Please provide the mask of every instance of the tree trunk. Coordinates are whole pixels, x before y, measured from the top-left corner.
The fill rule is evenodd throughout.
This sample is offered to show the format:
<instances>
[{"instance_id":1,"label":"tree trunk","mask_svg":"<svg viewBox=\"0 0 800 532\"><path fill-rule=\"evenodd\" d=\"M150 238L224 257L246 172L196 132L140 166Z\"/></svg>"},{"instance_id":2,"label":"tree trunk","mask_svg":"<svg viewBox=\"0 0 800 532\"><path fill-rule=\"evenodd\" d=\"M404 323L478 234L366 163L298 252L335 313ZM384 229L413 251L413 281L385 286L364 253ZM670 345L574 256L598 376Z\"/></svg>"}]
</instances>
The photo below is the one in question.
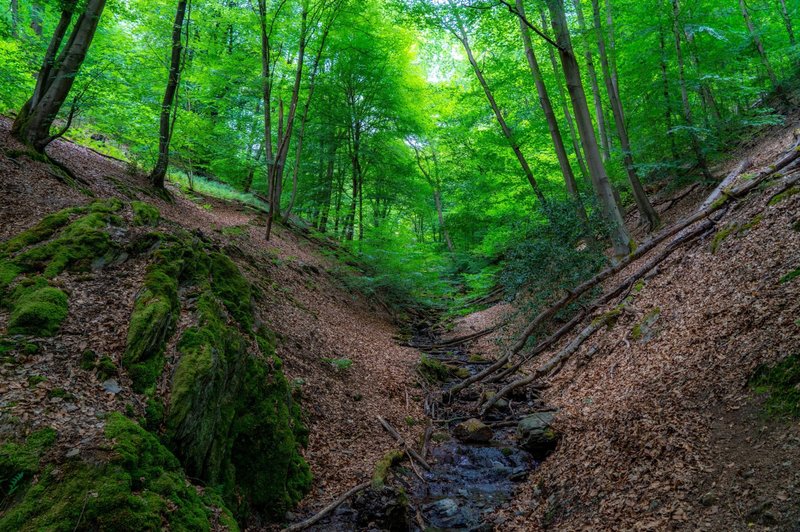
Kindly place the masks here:
<instances>
[{"instance_id":1,"label":"tree trunk","mask_svg":"<svg viewBox=\"0 0 800 532\"><path fill-rule=\"evenodd\" d=\"M779 0L781 15L783 21L786 28L789 40L790 45L793 46L795 45L795 37L792 22L789 14L787 8L785 0Z\"/></svg>"},{"instance_id":2,"label":"tree trunk","mask_svg":"<svg viewBox=\"0 0 800 532\"><path fill-rule=\"evenodd\" d=\"M19 22L19 15L18 0L10 0L11 22L11 38L17 38L19 34L19 28L18 30Z\"/></svg>"},{"instance_id":3,"label":"tree trunk","mask_svg":"<svg viewBox=\"0 0 800 532\"><path fill-rule=\"evenodd\" d=\"M676 52L684 120L690 132L691 144L701 170L706 179L712 179L710 172L708 170L705 156L700 145L699 140L693 126L692 112L688 97L688 91L685 76L685 70L681 42L681 32L679 19L680 13L680 7L679 0L671 0L673 8L673 30Z\"/></svg>"},{"instance_id":4,"label":"tree trunk","mask_svg":"<svg viewBox=\"0 0 800 532\"><path fill-rule=\"evenodd\" d=\"M576 210L577 217L586 228L588 234L588 217L580 197L576 181L567 154L552 105L532 44L529 30L522 17L525 17L524 5L523 0L516 0L516 8L519 14L518 19L526 57L536 88L539 97L539 101L546 119L550 135L558 160L568 195Z\"/></svg>"},{"instance_id":5,"label":"tree trunk","mask_svg":"<svg viewBox=\"0 0 800 532\"><path fill-rule=\"evenodd\" d=\"M75 22L68 40L55 60L53 59L65 35L73 14L76 2L72 0L64 3L60 19L47 50L43 67L39 74L33 96L21 109L12 128L13 134L21 141L41 153L56 136L51 136L50 129L69 93L90 46L105 5L105 0L88 0L83 11Z\"/></svg>"},{"instance_id":6,"label":"tree trunk","mask_svg":"<svg viewBox=\"0 0 800 532\"><path fill-rule=\"evenodd\" d=\"M579 67L574 55L564 10L563 0L547 0L553 27L559 47L559 54L581 139L588 164L594 189L609 227L614 256L621 259L631 251L632 240L624 223L623 217L612 186L605 171L592 125L588 106L580 75Z\"/></svg>"},{"instance_id":7,"label":"tree trunk","mask_svg":"<svg viewBox=\"0 0 800 532\"><path fill-rule=\"evenodd\" d=\"M179 0L172 32L172 47L168 80L162 103L160 115L159 148L157 161L150 175L150 180L153 187L160 189L164 188L164 180L168 167L170 142L172 133L171 122L171 115L173 104L180 80L180 76L182 69L182 36L183 24L187 6L187 0Z\"/></svg>"},{"instance_id":8,"label":"tree trunk","mask_svg":"<svg viewBox=\"0 0 800 532\"><path fill-rule=\"evenodd\" d=\"M42 36L42 7L39 1L33 0L31 3L31 16L30 27L36 36ZM72 5L74 7L75 2L71 2ZM68 5L70 2L66 2ZM61 9L64 9L63 5Z\"/></svg>"},{"instance_id":9,"label":"tree trunk","mask_svg":"<svg viewBox=\"0 0 800 532\"><path fill-rule=\"evenodd\" d=\"M770 80L773 88L778 88L778 82L765 51L762 41L756 28L750 16L745 0L739 0L739 4L741 11L751 37L753 41Z\"/></svg>"},{"instance_id":10,"label":"tree trunk","mask_svg":"<svg viewBox=\"0 0 800 532\"><path fill-rule=\"evenodd\" d=\"M592 52L588 44L584 44L584 54L595 106L595 117L597 124L598 134L600 141L601 152L604 163L610 159L610 145L605 118L603 110L601 93L599 88L598 79L592 56ZM582 35L586 35L587 29L581 5L581 0L573 0L576 11L579 29Z\"/></svg>"},{"instance_id":11,"label":"tree trunk","mask_svg":"<svg viewBox=\"0 0 800 532\"><path fill-rule=\"evenodd\" d=\"M670 152L674 162L679 159L673 131L672 118L673 113L669 87L669 80L666 51L664 31L663 26L659 25L660 64L662 76L664 102L665 104L665 131L670 143Z\"/></svg>"},{"instance_id":12,"label":"tree trunk","mask_svg":"<svg viewBox=\"0 0 800 532\"><path fill-rule=\"evenodd\" d=\"M527 179L532 187L536 196L545 212L547 212L547 202L535 178L528 162L515 139L512 131L506 121L476 60L472 51L466 31L460 18L457 14L457 29L453 32L456 37L462 44L466 53L471 66L481 86L505 137L516 157L525 174Z\"/></svg>"},{"instance_id":13,"label":"tree trunk","mask_svg":"<svg viewBox=\"0 0 800 532\"><path fill-rule=\"evenodd\" d=\"M704 109L706 117L706 126L710 127L707 117L709 112L716 123L721 121L721 115L712 90L707 81L702 78L702 70L694 41L693 35L684 29L683 35L686 40L690 60L695 69L699 78L699 93L703 102Z\"/></svg>"},{"instance_id":14,"label":"tree trunk","mask_svg":"<svg viewBox=\"0 0 800 532\"><path fill-rule=\"evenodd\" d=\"M636 204L639 211L642 224L646 223L650 232L660 225L660 220L657 213L650 203L635 170L625 119L616 81L616 74L611 69L601 22L599 0L592 0L594 24L604 80L612 110L623 157L623 162Z\"/></svg>"}]
</instances>

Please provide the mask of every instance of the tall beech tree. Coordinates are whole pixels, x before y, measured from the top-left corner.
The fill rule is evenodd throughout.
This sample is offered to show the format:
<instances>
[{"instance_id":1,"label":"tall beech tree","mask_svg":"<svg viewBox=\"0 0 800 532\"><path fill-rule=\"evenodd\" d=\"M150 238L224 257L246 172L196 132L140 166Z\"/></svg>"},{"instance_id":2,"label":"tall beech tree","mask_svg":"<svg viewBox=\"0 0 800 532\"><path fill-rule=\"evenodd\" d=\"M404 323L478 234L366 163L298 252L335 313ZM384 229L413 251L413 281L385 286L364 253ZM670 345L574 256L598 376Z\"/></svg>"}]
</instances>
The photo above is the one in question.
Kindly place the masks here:
<instances>
[{"instance_id":1,"label":"tall beech tree","mask_svg":"<svg viewBox=\"0 0 800 532\"><path fill-rule=\"evenodd\" d=\"M170 64L167 84L161 107L159 126L159 141L157 161L149 177L152 185L157 188L163 188L169 161L170 140L172 135L174 120L174 115L177 111L175 103L183 64L183 57L182 35L188 0L178 0L175 18L172 28Z\"/></svg>"},{"instance_id":2,"label":"tall beech tree","mask_svg":"<svg viewBox=\"0 0 800 532\"><path fill-rule=\"evenodd\" d=\"M68 39L64 42L78 6L77 0L63 0L61 14L50 41L31 97L21 108L12 127L12 134L36 151L43 152L46 146L55 139L63 135L71 124L75 109L74 104L63 127L57 133L51 133L52 127L67 97L80 70L93 39L101 16L106 4L105 0L87 0L70 31Z\"/></svg>"}]
</instances>

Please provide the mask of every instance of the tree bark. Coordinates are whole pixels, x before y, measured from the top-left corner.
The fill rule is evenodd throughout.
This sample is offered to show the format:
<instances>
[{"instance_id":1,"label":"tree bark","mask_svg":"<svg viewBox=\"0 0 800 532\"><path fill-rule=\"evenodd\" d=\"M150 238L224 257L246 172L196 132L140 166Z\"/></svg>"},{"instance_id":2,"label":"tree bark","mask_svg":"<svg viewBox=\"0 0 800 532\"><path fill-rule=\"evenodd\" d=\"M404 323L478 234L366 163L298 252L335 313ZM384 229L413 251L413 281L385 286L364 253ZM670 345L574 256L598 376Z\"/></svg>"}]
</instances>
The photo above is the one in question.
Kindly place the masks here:
<instances>
[{"instance_id":1,"label":"tree bark","mask_svg":"<svg viewBox=\"0 0 800 532\"><path fill-rule=\"evenodd\" d=\"M526 57L536 88L539 98L540 105L544 113L550 134L565 184L568 195L575 208L577 217L585 227L588 234L588 217L580 197L577 184L567 154L548 92L533 48L528 28L523 19L525 13L523 0L516 0L516 9L521 16L518 19Z\"/></svg>"},{"instance_id":2,"label":"tree bark","mask_svg":"<svg viewBox=\"0 0 800 532\"><path fill-rule=\"evenodd\" d=\"M45 148L56 136L50 135L50 129L69 93L90 46L105 5L105 0L88 0L83 11L75 22L68 40L57 57L53 60L65 35L77 3L73 0L63 3L61 16L50 43L42 69L39 74L33 96L21 109L12 128L12 133L21 141L39 152L43 152Z\"/></svg>"},{"instance_id":3,"label":"tree bark","mask_svg":"<svg viewBox=\"0 0 800 532\"><path fill-rule=\"evenodd\" d=\"M19 28L18 30L19 22L19 15L18 0L10 0L11 22L11 38L17 38L19 34Z\"/></svg>"},{"instance_id":4,"label":"tree bark","mask_svg":"<svg viewBox=\"0 0 800 532\"><path fill-rule=\"evenodd\" d=\"M761 60L765 68L773 88L778 88L778 82L774 71L772 68L764 48L763 43L757 30L750 16L745 0L739 0L739 4L741 11L751 37L755 45Z\"/></svg>"},{"instance_id":5,"label":"tree bark","mask_svg":"<svg viewBox=\"0 0 800 532\"><path fill-rule=\"evenodd\" d=\"M588 164L592 183L609 227L614 256L618 258L626 256L631 250L632 239L625 226L623 217L613 189L606 173L599 151L580 74L579 67L574 55L565 15L563 0L546 0L551 16L551 21L559 47L559 54L581 139Z\"/></svg>"},{"instance_id":6,"label":"tree bark","mask_svg":"<svg viewBox=\"0 0 800 532\"><path fill-rule=\"evenodd\" d=\"M713 178L708 170L705 156L703 152L696 132L694 129L691 106L689 102L687 85L685 77L685 69L681 41L680 12L680 0L671 0L673 8L673 31L678 68L679 80L684 120L690 131L690 138L693 150L697 159L698 164L705 178L709 180Z\"/></svg>"},{"instance_id":7,"label":"tree bark","mask_svg":"<svg viewBox=\"0 0 800 532\"><path fill-rule=\"evenodd\" d=\"M666 136L669 140L670 146L670 151L673 161L677 161L679 159L673 131L672 118L673 109L670 95L668 70L664 31L663 26L659 25L660 64L662 77L664 103L665 107L665 132Z\"/></svg>"},{"instance_id":8,"label":"tree bark","mask_svg":"<svg viewBox=\"0 0 800 532\"><path fill-rule=\"evenodd\" d=\"M31 3L31 16L30 27L36 36L42 36L42 8L41 3L37 0L33 0ZM74 7L75 2L71 2Z\"/></svg>"},{"instance_id":9,"label":"tree bark","mask_svg":"<svg viewBox=\"0 0 800 532\"><path fill-rule=\"evenodd\" d=\"M584 46L584 55L595 107L595 117L597 124L598 134L600 141L601 152L604 163L610 159L610 146L606 123L602 105L602 99L597 76L590 47L586 43ZM577 16L578 24L579 29L582 35L586 35L587 29L581 3L581 0L573 0Z\"/></svg>"},{"instance_id":10,"label":"tree bark","mask_svg":"<svg viewBox=\"0 0 800 532\"><path fill-rule=\"evenodd\" d=\"M466 53L471 66L482 88L499 125L505 137L516 157L540 204L546 213L548 204L535 178L528 162L521 150L497 103L485 77L478 64L471 48L467 34L459 15L456 12L457 27L452 32L461 43Z\"/></svg>"},{"instance_id":11,"label":"tree bark","mask_svg":"<svg viewBox=\"0 0 800 532\"><path fill-rule=\"evenodd\" d=\"M651 232L661 224L657 213L650 203L636 172L633 159L623 110L616 80L617 76L611 68L601 22L599 0L592 0L594 25L603 75L613 114L617 132L623 156L623 162L627 175L640 216L641 222L646 223ZM609 21L611 16L609 12Z\"/></svg>"},{"instance_id":12,"label":"tree bark","mask_svg":"<svg viewBox=\"0 0 800 532\"><path fill-rule=\"evenodd\" d=\"M164 189L164 182L169 162L169 152L172 130L170 119L182 69L182 33L184 20L187 7L187 0L179 0L172 31L172 47L168 80L161 107L158 156L157 161L150 175L150 181L153 187L160 189Z\"/></svg>"},{"instance_id":13,"label":"tree bark","mask_svg":"<svg viewBox=\"0 0 800 532\"><path fill-rule=\"evenodd\" d=\"M786 28L789 40L790 45L793 46L795 45L795 37L792 22L789 14L787 8L785 0L779 0L781 15L783 21Z\"/></svg>"}]
</instances>

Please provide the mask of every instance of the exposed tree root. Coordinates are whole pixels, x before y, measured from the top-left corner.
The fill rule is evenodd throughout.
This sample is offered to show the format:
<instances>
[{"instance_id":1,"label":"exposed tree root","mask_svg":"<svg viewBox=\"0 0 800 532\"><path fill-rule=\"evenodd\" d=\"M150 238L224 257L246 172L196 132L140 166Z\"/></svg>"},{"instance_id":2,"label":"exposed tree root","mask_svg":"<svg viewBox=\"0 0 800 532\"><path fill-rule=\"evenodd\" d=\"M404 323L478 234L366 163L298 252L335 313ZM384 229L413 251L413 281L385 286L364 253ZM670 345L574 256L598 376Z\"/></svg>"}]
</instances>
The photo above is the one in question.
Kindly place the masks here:
<instances>
[{"instance_id":1,"label":"exposed tree root","mask_svg":"<svg viewBox=\"0 0 800 532\"><path fill-rule=\"evenodd\" d=\"M700 221L704 220L730 203L744 197L754 190L765 180L796 160L800 154L800 143L796 143L781 159L754 177L733 190L721 190L719 198L690 216L664 229L641 244L635 251L615 265L611 266L567 293L558 301L538 314L529 324L507 353L490 366L451 388L449 394L456 394L473 383L481 381L506 365L511 358L522 350L530 336L547 320L551 318L559 311L602 282L643 257L663 242ZM672 250L686 242L690 235L698 235L707 229L707 227L701 231L695 230L681 235L667 248ZM566 334L572 328L562 327L560 335ZM624 291L624 288L617 287L612 293ZM731 182L736 178L729 175L725 180ZM544 341L552 343L551 337ZM542 352L538 347L533 351ZM605 295L600 299L606 299L609 295ZM633 284L626 281L623 285Z\"/></svg>"},{"instance_id":2,"label":"exposed tree root","mask_svg":"<svg viewBox=\"0 0 800 532\"><path fill-rule=\"evenodd\" d=\"M305 529L315 524L355 494L367 488L371 485L371 481L367 481L356 486L346 492L312 517L301 522L289 526L283 529L282 532L292 532Z\"/></svg>"}]
</instances>

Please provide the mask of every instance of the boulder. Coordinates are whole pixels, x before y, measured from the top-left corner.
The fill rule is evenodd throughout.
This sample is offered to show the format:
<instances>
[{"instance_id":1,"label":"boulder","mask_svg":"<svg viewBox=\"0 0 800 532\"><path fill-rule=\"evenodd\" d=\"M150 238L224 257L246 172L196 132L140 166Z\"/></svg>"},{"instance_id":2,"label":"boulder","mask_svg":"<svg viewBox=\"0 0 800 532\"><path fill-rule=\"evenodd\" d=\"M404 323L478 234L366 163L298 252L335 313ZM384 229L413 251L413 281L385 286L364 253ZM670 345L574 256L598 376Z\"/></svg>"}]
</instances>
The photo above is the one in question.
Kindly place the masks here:
<instances>
[{"instance_id":1,"label":"boulder","mask_svg":"<svg viewBox=\"0 0 800 532\"><path fill-rule=\"evenodd\" d=\"M538 412L522 419L517 426L517 434L521 447L530 453L537 460L542 460L555 449L559 436L551 427L555 417L555 412Z\"/></svg>"},{"instance_id":2,"label":"boulder","mask_svg":"<svg viewBox=\"0 0 800 532\"><path fill-rule=\"evenodd\" d=\"M461 441L467 443L484 443L490 441L493 435L492 429L476 418L471 418L453 427L453 432L454 436Z\"/></svg>"}]
</instances>

